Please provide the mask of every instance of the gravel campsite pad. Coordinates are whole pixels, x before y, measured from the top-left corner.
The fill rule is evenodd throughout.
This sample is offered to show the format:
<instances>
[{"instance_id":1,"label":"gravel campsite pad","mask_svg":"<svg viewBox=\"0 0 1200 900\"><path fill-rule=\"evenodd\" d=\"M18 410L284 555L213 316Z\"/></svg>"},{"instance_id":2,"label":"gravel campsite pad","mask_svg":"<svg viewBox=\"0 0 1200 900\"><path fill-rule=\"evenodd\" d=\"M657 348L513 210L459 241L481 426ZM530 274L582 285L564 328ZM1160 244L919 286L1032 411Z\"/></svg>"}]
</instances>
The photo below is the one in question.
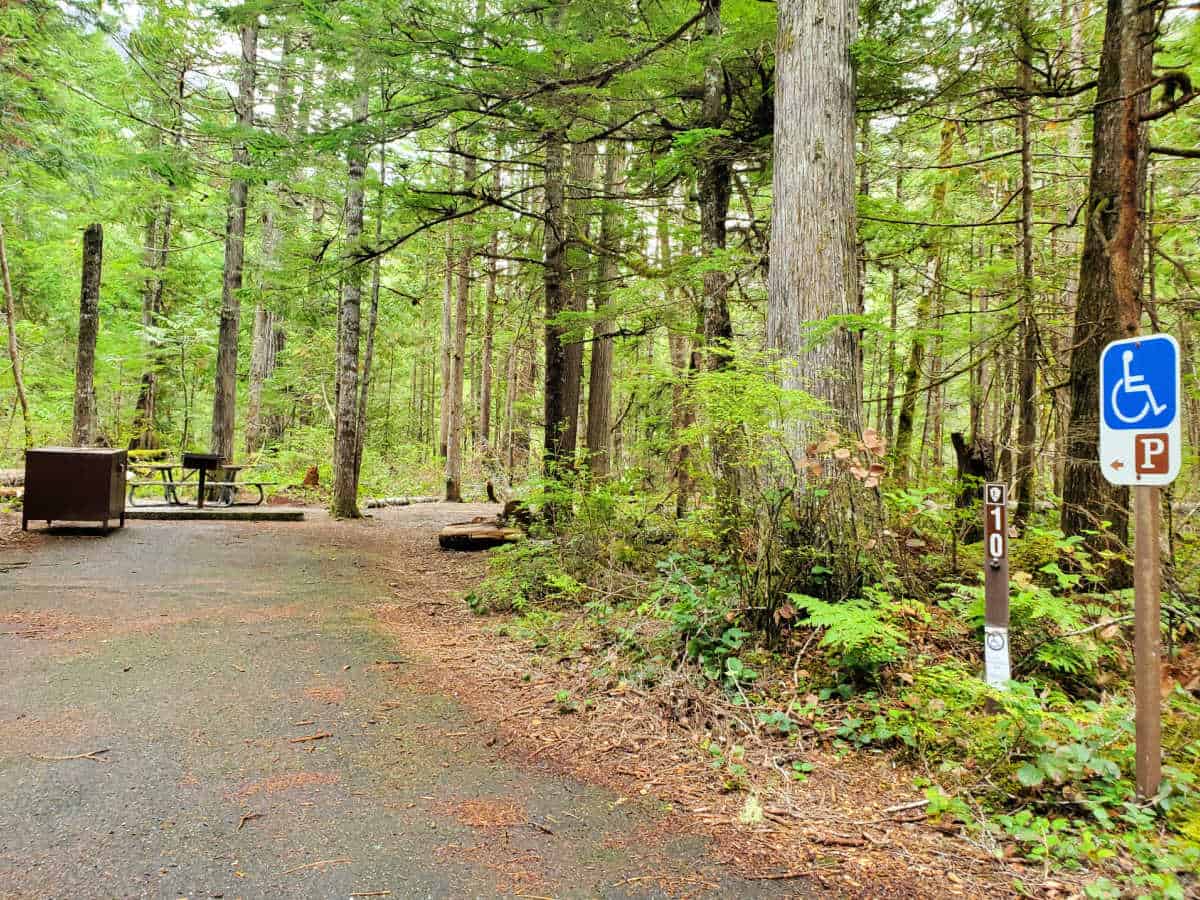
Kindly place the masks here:
<instances>
[{"instance_id":1,"label":"gravel campsite pad","mask_svg":"<svg viewBox=\"0 0 1200 900\"><path fill-rule=\"evenodd\" d=\"M107 536L81 529L8 537L0 549L0 882L0 897L665 896L776 896L825 893L801 881L742 880L699 835L671 831L660 801L632 798L505 754L473 711L418 677L409 654L381 624L378 612L408 583L461 600L462 586L454 577L430 579L431 566L479 573L481 556L463 556L461 564L435 549L436 528L495 508L434 504L383 511L366 523L334 523L312 510L306 523L134 523ZM422 559L408 548L430 547Z\"/></svg>"}]
</instances>

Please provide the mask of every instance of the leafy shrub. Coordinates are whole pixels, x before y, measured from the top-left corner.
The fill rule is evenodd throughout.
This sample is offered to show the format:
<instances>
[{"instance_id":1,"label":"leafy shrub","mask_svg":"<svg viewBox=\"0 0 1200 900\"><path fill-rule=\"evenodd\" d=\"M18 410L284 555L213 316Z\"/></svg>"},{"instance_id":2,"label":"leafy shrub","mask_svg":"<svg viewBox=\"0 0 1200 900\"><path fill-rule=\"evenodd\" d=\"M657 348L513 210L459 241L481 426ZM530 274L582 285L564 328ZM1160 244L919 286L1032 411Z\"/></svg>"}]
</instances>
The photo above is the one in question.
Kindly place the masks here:
<instances>
[{"instance_id":1,"label":"leafy shrub","mask_svg":"<svg viewBox=\"0 0 1200 900\"><path fill-rule=\"evenodd\" d=\"M683 646L683 656L698 663L707 678L732 685L757 678L757 673L745 665L738 654L750 633L740 626L739 585L734 572L727 566L716 565L696 556L674 553L658 564L659 577L651 597Z\"/></svg>"},{"instance_id":2,"label":"leafy shrub","mask_svg":"<svg viewBox=\"0 0 1200 900\"><path fill-rule=\"evenodd\" d=\"M1015 658L1025 671L1060 678L1067 676L1074 678L1094 674L1102 655L1102 646L1096 638L1099 631L1083 633L1092 621L1102 619L1108 611L1094 597L1072 593L1080 576L1062 571L1056 562L1043 565L1043 574L1055 578L1056 586L1052 588L1037 583L1026 573L1018 572L1013 576L1010 597L1010 636ZM984 627L985 605L983 584L953 586L953 597L945 604L962 616L980 636Z\"/></svg>"},{"instance_id":3,"label":"leafy shrub","mask_svg":"<svg viewBox=\"0 0 1200 900\"><path fill-rule=\"evenodd\" d=\"M510 611L524 612L531 604L554 603L577 597L584 588L577 580L564 571L552 545L546 542L525 541L495 549L489 560L489 575L465 600L475 613Z\"/></svg>"}]
</instances>

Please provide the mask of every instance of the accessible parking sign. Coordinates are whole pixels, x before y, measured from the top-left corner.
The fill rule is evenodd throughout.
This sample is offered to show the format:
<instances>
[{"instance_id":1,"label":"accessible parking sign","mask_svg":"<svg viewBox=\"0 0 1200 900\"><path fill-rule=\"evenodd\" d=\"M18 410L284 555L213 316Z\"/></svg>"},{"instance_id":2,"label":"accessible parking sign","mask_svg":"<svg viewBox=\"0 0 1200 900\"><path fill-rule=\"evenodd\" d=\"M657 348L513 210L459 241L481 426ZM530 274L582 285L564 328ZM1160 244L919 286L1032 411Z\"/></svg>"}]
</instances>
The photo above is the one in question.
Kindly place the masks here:
<instances>
[{"instance_id":1,"label":"accessible parking sign","mask_svg":"<svg viewBox=\"0 0 1200 900\"><path fill-rule=\"evenodd\" d=\"M1105 479L1116 485L1162 486L1171 483L1178 476L1182 457L1180 417L1180 360L1178 344L1170 335L1157 334L1112 342L1103 351L1100 362L1100 466Z\"/></svg>"}]
</instances>

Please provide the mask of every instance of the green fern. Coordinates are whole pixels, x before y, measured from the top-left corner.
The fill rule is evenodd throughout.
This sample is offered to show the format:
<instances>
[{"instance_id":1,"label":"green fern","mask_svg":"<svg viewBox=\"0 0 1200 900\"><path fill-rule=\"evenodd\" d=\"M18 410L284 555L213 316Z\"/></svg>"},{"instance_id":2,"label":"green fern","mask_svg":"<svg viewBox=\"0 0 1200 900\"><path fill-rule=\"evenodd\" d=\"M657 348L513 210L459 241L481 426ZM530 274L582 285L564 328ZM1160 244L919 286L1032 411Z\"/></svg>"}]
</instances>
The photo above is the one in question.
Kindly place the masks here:
<instances>
[{"instance_id":1,"label":"green fern","mask_svg":"<svg viewBox=\"0 0 1200 900\"><path fill-rule=\"evenodd\" d=\"M835 603L829 603L807 595L790 594L789 599L794 606L808 614L801 623L826 630L820 644L837 657L840 665L865 674L874 674L882 667L898 660L906 654L907 635L890 620L896 605L884 592L878 591L870 599L858 598Z\"/></svg>"}]
</instances>

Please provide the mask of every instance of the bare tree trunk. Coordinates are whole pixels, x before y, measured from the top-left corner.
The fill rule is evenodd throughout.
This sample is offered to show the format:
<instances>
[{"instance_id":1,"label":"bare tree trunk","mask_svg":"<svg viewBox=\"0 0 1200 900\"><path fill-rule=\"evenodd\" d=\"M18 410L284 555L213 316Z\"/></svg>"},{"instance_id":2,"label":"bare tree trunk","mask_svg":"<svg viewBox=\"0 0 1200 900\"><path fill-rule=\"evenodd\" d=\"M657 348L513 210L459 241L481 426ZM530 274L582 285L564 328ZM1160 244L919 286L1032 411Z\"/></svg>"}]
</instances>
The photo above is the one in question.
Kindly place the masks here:
<instances>
[{"instance_id":1,"label":"bare tree trunk","mask_svg":"<svg viewBox=\"0 0 1200 900\"><path fill-rule=\"evenodd\" d=\"M245 432L246 453L250 456L263 446L268 429L263 425L262 398L265 385L275 368L280 334L279 317L267 304L263 295L281 286L279 275L279 249L284 234L278 219L288 203L284 183L273 185L276 197L275 206L268 206L263 225L261 274L259 288L259 300L255 308ZM275 100L276 132L285 139L292 136L295 99L291 81L291 68L293 61L291 33L284 33L279 67L280 75Z\"/></svg>"},{"instance_id":2,"label":"bare tree trunk","mask_svg":"<svg viewBox=\"0 0 1200 900\"><path fill-rule=\"evenodd\" d=\"M911 344L904 376L904 392L898 416L894 453L895 476L902 483L907 480L910 448L915 418L916 404L922 378L928 328L933 299L934 287L929 285L918 298L916 313L915 332ZM949 164L955 127L952 122L947 121L943 126L939 151L939 165ZM941 221L940 216L944 210L947 184L944 176L934 188L933 216L935 221ZM937 270L936 265L938 250L935 246L932 251L935 255L930 265L936 276Z\"/></svg>"},{"instance_id":3,"label":"bare tree trunk","mask_svg":"<svg viewBox=\"0 0 1200 900\"><path fill-rule=\"evenodd\" d=\"M485 300L485 319L481 353L482 358L479 413L480 417L479 433L481 449L485 455L489 453L491 442L490 430L492 426L491 406L493 398L493 367L495 312L498 273L499 231L493 231L489 248L489 256ZM498 164L494 167L493 190L498 196L501 188L501 170Z\"/></svg>"},{"instance_id":4,"label":"bare tree trunk","mask_svg":"<svg viewBox=\"0 0 1200 900\"><path fill-rule=\"evenodd\" d=\"M161 206L161 217L156 209L147 220L144 263L149 271L143 288L142 313L142 327L148 338L150 357L142 374L135 410L134 436L130 449L152 449L158 446L156 427L156 413L159 372L165 362L161 357L161 342L155 334L163 310L164 272L167 264L172 227L173 207L169 201Z\"/></svg>"},{"instance_id":5,"label":"bare tree trunk","mask_svg":"<svg viewBox=\"0 0 1200 900\"><path fill-rule=\"evenodd\" d=\"M697 185L700 213L701 256L712 263L726 248L728 212L732 185L732 167L729 157L718 136L711 138L698 167ZM704 343L703 364L707 370L714 371L726 368L731 359L733 333L728 304L728 274L715 265L710 265L704 269L701 299L701 318ZM719 424L711 440L711 456L717 482L715 492L720 518L730 524L737 514L740 491L740 471L736 457L737 435ZM715 131L723 128L727 115L725 104L725 73L719 54L715 48L705 63L703 97L699 125ZM721 0L702 0L701 7L705 14L705 34L711 41L718 41L722 35Z\"/></svg>"},{"instance_id":6,"label":"bare tree trunk","mask_svg":"<svg viewBox=\"0 0 1200 900\"><path fill-rule=\"evenodd\" d=\"M618 216L620 211L615 198L624 188L623 178L625 147L620 140L609 140L605 145L604 204L601 221L600 242L602 255L599 262L595 301L597 316L594 326L588 401L587 430L586 439L589 465L594 476L602 478L609 474L611 467L611 407L613 355L612 320L605 314L613 286L618 277L618 257L621 247Z\"/></svg>"},{"instance_id":7,"label":"bare tree trunk","mask_svg":"<svg viewBox=\"0 0 1200 900\"><path fill-rule=\"evenodd\" d=\"M76 365L72 439L75 446L90 446L96 441L96 400L94 386L94 365L99 323L99 303L103 254L103 233L101 225L93 223L85 229L83 239L81 293Z\"/></svg>"},{"instance_id":8,"label":"bare tree trunk","mask_svg":"<svg viewBox=\"0 0 1200 900\"><path fill-rule=\"evenodd\" d=\"M583 244L590 236L591 201L586 196L591 192L595 169L596 147L593 141L572 145L570 157L570 174L566 189L566 225L568 234L566 250L567 286L567 308L573 312L586 312L588 305L589 279L587 266L588 254ZM562 444L563 452L569 464L573 464L578 443L584 352L584 343L577 336L565 344L564 408L567 412Z\"/></svg>"},{"instance_id":9,"label":"bare tree trunk","mask_svg":"<svg viewBox=\"0 0 1200 900\"><path fill-rule=\"evenodd\" d=\"M445 270L441 324L441 383L440 426L438 444L440 457L447 459L451 410L452 374L452 353L453 331L452 319L454 296L454 235L452 222L445 225ZM454 190L455 161L452 154L448 161L447 181L449 189Z\"/></svg>"},{"instance_id":10,"label":"bare tree trunk","mask_svg":"<svg viewBox=\"0 0 1200 900\"><path fill-rule=\"evenodd\" d=\"M775 175L766 341L784 360L784 387L803 390L828 405L830 421L853 434L861 431L862 369L857 331L839 325L819 341L813 341L808 329L832 316L852 315L858 308L858 264L855 251L854 78L849 49L857 31L857 5L841 0L825 5L823 15L815 18L802 0L786 0L780 4L775 105ZM803 456L812 423L787 422L789 449L795 461Z\"/></svg>"},{"instance_id":11,"label":"bare tree trunk","mask_svg":"<svg viewBox=\"0 0 1200 900\"><path fill-rule=\"evenodd\" d=\"M24 447L29 448L32 444L32 437L28 403L24 385L20 352L15 327L15 302L11 282L3 225L0 221L0 276L2 274L5 305L5 314L7 329L7 345L15 391L21 409L24 428Z\"/></svg>"},{"instance_id":12,"label":"bare tree trunk","mask_svg":"<svg viewBox=\"0 0 1200 900\"><path fill-rule=\"evenodd\" d=\"M1138 326L1131 306L1138 306L1143 259L1136 198L1145 190L1147 150L1146 128L1139 128L1135 119L1147 110L1149 93L1127 87L1139 88L1149 82L1153 52L1153 9L1146 5L1126 23L1121 0L1108 0L1105 30L1094 110L1091 166L1070 372L1071 409L1063 486L1062 529L1068 535L1083 535L1085 546L1094 552L1125 546L1128 535L1128 489L1110 485L1101 475L1098 457L1098 369L1100 352L1107 343L1129 333L1129 326ZM1113 571L1118 582L1127 580L1128 571ZM1111 523L1108 535L1098 528L1103 520ZM1128 198L1133 197L1134 209L1128 209Z\"/></svg>"},{"instance_id":13,"label":"bare tree trunk","mask_svg":"<svg viewBox=\"0 0 1200 900\"><path fill-rule=\"evenodd\" d=\"M564 217L564 134L559 130L546 132L544 207L544 294L546 327L545 338L544 402L545 456L548 468L552 469L569 464L573 449L568 450L565 439L569 421L576 416L568 403L566 349L562 339L563 327L555 319L567 308L569 301L566 289L566 231Z\"/></svg>"},{"instance_id":14,"label":"bare tree trunk","mask_svg":"<svg viewBox=\"0 0 1200 900\"><path fill-rule=\"evenodd\" d=\"M1028 42L1029 7L1028 0L1023 5L1018 86L1023 95L1018 102L1018 129L1021 153L1021 216L1019 250L1020 306L1018 385L1019 420L1017 442L1016 489L1017 501L1014 522L1019 527L1027 523L1033 511L1036 485L1035 450L1037 415L1036 393L1037 369L1036 351L1038 339L1034 308L1032 142L1030 131L1031 100L1028 94L1032 89L1031 49Z\"/></svg>"},{"instance_id":15,"label":"bare tree trunk","mask_svg":"<svg viewBox=\"0 0 1200 900\"><path fill-rule=\"evenodd\" d=\"M447 448L446 501L462 502L462 475L464 440L464 378L469 306L472 281L471 265L474 250L467 234L460 240L457 281L457 295L451 377L450 411ZM476 175L476 160L471 156L466 156L463 166L463 190L472 190Z\"/></svg>"},{"instance_id":16,"label":"bare tree trunk","mask_svg":"<svg viewBox=\"0 0 1200 900\"><path fill-rule=\"evenodd\" d=\"M371 296L365 353L363 363L357 414L355 458L355 483L359 481L368 428L368 406L375 351L375 341L377 328L381 285L381 267L382 257L377 255L372 262ZM379 146L380 180L375 227L375 242L377 246L381 243L384 211L384 198L387 179L386 142L381 141ZM390 420L391 388L391 373L389 369L388 416Z\"/></svg>"},{"instance_id":17,"label":"bare tree trunk","mask_svg":"<svg viewBox=\"0 0 1200 900\"><path fill-rule=\"evenodd\" d=\"M226 232L222 300L218 341L210 451L227 459L233 456L236 407L236 383L240 318L240 291L242 287L244 259L244 245L248 197L248 184L244 177L232 177L230 183ZM253 21L241 27L241 61L238 97L235 104L239 129L246 130L253 127L255 97L257 42L257 23ZM233 151L233 166L235 170L249 165L250 159L245 141L239 141Z\"/></svg>"},{"instance_id":18,"label":"bare tree trunk","mask_svg":"<svg viewBox=\"0 0 1200 900\"><path fill-rule=\"evenodd\" d=\"M340 306L337 363L337 392L333 470L333 514L340 518L356 518L360 516L357 502L358 484L356 464L357 446L357 414L362 287L360 266L355 258L361 251L361 240L364 216L364 185L366 154L360 145L350 147L348 155L348 187L345 210L345 258L350 265L345 273ZM368 110L368 98L365 91L355 104L355 118L365 122Z\"/></svg>"},{"instance_id":19,"label":"bare tree trunk","mask_svg":"<svg viewBox=\"0 0 1200 900\"><path fill-rule=\"evenodd\" d=\"M884 401L883 424L883 434L890 447L895 438L895 405L896 378L898 313L899 295L899 266L893 266L891 272L891 287L889 297L889 330L887 352L887 371L886 394Z\"/></svg>"}]
</instances>

